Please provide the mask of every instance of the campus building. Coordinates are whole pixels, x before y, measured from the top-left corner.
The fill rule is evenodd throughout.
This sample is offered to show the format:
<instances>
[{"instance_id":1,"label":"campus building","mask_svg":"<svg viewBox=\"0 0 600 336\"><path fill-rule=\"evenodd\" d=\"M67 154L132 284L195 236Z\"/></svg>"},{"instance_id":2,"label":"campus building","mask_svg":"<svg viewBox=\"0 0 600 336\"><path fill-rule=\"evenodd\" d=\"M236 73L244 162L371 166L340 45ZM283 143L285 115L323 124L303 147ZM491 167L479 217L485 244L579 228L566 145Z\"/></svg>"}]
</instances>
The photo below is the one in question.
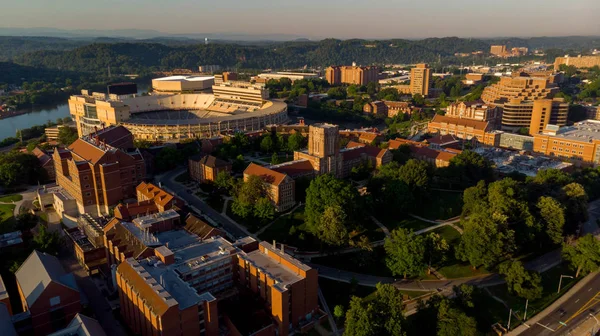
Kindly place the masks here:
<instances>
[{"instance_id":1,"label":"campus building","mask_svg":"<svg viewBox=\"0 0 600 336\"><path fill-rule=\"evenodd\" d=\"M70 198L75 199L79 214L88 213L94 216L107 215L110 207L114 206L125 199L135 197L135 187L146 177L144 160L139 150L124 151L101 141L92 135L78 139L64 150L55 149L53 156L56 174L56 183L63 188Z\"/></svg>"},{"instance_id":2,"label":"campus building","mask_svg":"<svg viewBox=\"0 0 600 336\"><path fill-rule=\"evenodd\" d=\"M338 125L326 124L309 125L308 147L308 151L298 151L294 152L294 160L299 160L304 159L309 161L312 165L316 175L327 174L329 173L340 178L342 174L342 158L340 154L339 135Z\"/></svg>"},{"instance_id":3,"label":"campus building","mask_svg":"<svg viewBox=\"0 0 600 336\"><path fill-rule=\"evenodd\" d=\"M372 82L378 82L378 68L374 66L352 66L331 66L326 69L325 77L330 85L351 84L362 86Z\"/></svg>"},{"instance_id":4,"label":"campus building","mask_svg":"<svg viewBox=\"0 0 600 336\"><path fill-rule=\"evenodd\" d=\"M419 94L424 97L429 96L429 91L431 79L431 70L426 63L420 63L415 66L411 71L410 90L412 95Z\"/></svg>"},{"instance_id":5,"label":"campus building","mask_svg":"<svg viewBox=\"0 0 600 336\"><path fill-rule=\"evenodd\" d=\"M560 64L564 64L568 66L574 66L577 68L590 68L596 66L600 66L600 55L589 56L585 56L579 55L576 57L569 57L568 55L564 57L556 57L554 64L554 70L557 71L560 69Z\"/></svg>"},{"instance_id":6,"label":"campus building","mask_svg":"<svg viewBox=\"0 0 600 336\"><path fill-rule=\"evenodd\" d=\"M136 194L138 202L150 201L154 203L159 213L167 210L176 209L181 209L185 203L181 199L167 192L163 189L151 183L141 182L136 188Z\"/></svg>"},{"instance_id":7,"label":"campus building","mask_svg":"<svg viewBox=\"0 0 600 336\"><path fill-rule=\"evenodd\" d=\"M211 155L205 155L199 154L189 158L188 163L188 167L189 175L191 179L202 183L213 182L216 180L218 174L222 172L230 172L232 168L231 163L217 158Z\"/></svg>"},{"instance_id":8,"label":"campus building","mask_svg":"<svg viewBox=\"0 0 600 336\"><path fill-rule=\"evenodd\" d=\"M159 93L197 93L210 91L214 83L214 76L170 76L168 77L158 78L152 79L152 91Z\"/></svg>"},{"instance_id":9,"label":"campus building","mask_svg":"<svg viewBox=\"0 0 600 336\"><path fill-rule=\"evenodd\" d=\"M279 80L283 78L287 78L294 82L298 80L311 79L316 79L319 77L317 73L285 72L276 72L272 73L262 73L257 75L257 76L251 79L255 80L258 83L265 83L272 79L275 80Z\"/></svg>"},{"instance_id":10,"label":"campus building","mask_svg":"<svg viewBox=\"0 0 600 336\"><path fill-rule=\"evenodd\" d=\"M502 123L502 130L517 132L520 128L528 128L531 135L542 132L548 124L563 126L567 124L568 108L568 104L561 98L556 98L552 99L539 99L531 101L516 99L511 99L503 104Z\"/></svg>"},{"instance_id":11,"label":"campus building","mask_svg":"<svg viewBox=\"0 0 600 336\"><path fill-rule=\"evenodd\" d=\"M425 161L439 168L449 166L451 159L462 152L461 150L438 148L434 148L426 141L420 142L399 138L394 139L390 139L388 149L395 150L404 145L408 145L411 151L411 156L417 159Z\"/></svg>"},{"instance_id":12,"label":"campus building","mask_svg":"<svg viewBox=\"0 0 600 336\"><path fill-rule=\"evenodd\" d=\"M344 149L340 150L340 154L342 159L342 166L341 177L344 178L349 177L353 168L358 166L364 162L370 162L371 167L378 168L385 164L390 163L393 158L393 154L387 149L381 149L375 146L371 146L360 142L350 141Z\"/></svg>"},{"instance_id":13,"label":"campus building","mask_svg":"<svg viewBox=\"0 0 600 336\"><path fill-rule=\"evenodd\" d=\"M542 77L516 76L518 77L502 77L499 82L486 87L482 93L481 98L486 104L490 104L494 106L500 106L511 99L518 99L530 101L532 100L552 98L559 91L559 87L554 81L554 76Z\"/></svg>"},{"instance_id":14,"label":"campus building","mask_svg":"<svg viewBox=\"0 0 600 336\"><path fill-rule=\"evenodd\" d=\"M273 202L277 211L284 211L293 207L295 203L295 181L286 174L252 163L243 171L244 181L246 181L252 176L257 176L261 178L267 187L268 198Z\"/></svg>"},{"instance_id":15,"label":"campus building","mask_svg":"<svg viewBox=\"0 0 600 336\"><path fill-rule=\"evenodd\" d=\"M533 134L533 145L534 151L553 157L557 157L569 160L576 164L600 164L600 121L592 120L585 120L570 126L559 127L555 125L547 125L543 133Z\"/></svg>"},{"instance_id":16,"label":"campus building","mask_svg":"<svg viewBox=\"0 0 600 336\"><path fill-rule=\"evenodd\" d=\"M72 273L65 272L57 258L34 250L21 266L15 274L23 311L28 313L34 335L44 336L63 328L82 310L80 292Z\"/></svg>"},{"instance_id":17,"label":"campus building","mask_svg":"<svg viewBox=\"0 0 600 336\"><path fill-rule=\"evenodd\" d=\"M452 135L458 138L466 140L476 139L479 143L493 143L494 136L491 134L492 128L488 121L482 121L456 118L439 115L435 115L431 121L428 124L427 128L429 133L434 133L442 135Z\"/></svg>"},{"instance_id":18,"label":"campus building","mask_svg":"<svg viewBox=\"0 0 600 336\"><path fill-rule=\"evenodd\" d=\"M142 335L194 335L218 336L224 332L230 335L288 335L296 331L307 331L323 315L318 308L318 293L317 271L303 264L267 243L259 243L248 236L232 243L218 236L202 238L183 230L166 230L139 236L134 239L153 243L152 250L138 256L123 259L117 268L115 281L119 292L122 317L134 333Z\"/></svg>"},{"instance_id":19,"label":"campus building","mask_svg":"<svg viewBox=\"0 0 600 336\"><path fill-rule=\"evenodd\" d=\"M505 56L507 52L506 49L506 45L494 45L490 46L490 54L501 57Z\"/></svg>"},{"instance_id":20,"label":"campus building","mask_svg":"<svg viewBox=\"0 0 600 336\"><path fill-rule=\"evenodd\" d=\"M450 104L446 109L445 116L454 118L475 120L482 121L486 121L492 124L499 124L501 119L502 113L501 109L492 106L484 103L481 101L476 101L474 102L462 102Z\"/></svg>"}]
</instances>

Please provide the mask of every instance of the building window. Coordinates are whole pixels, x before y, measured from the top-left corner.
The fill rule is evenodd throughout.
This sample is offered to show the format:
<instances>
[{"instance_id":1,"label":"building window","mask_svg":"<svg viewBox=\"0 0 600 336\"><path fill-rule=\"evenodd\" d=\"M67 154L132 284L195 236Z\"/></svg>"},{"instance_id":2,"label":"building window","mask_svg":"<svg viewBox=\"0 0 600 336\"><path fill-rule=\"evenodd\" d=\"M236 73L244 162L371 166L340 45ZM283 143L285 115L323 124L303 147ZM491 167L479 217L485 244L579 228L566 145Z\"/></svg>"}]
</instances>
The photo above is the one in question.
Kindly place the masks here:
<instances>
[{"instance_id":1,"label":"building window","mask_svg":"<svg viewBox=\"0 0 600 336\"><path fill-rule=\"evenodd\" d=\"M86 195L87 196L91 196L91 193L90 192L86 192L85 196Z\"/></svg>"}]
</instances>

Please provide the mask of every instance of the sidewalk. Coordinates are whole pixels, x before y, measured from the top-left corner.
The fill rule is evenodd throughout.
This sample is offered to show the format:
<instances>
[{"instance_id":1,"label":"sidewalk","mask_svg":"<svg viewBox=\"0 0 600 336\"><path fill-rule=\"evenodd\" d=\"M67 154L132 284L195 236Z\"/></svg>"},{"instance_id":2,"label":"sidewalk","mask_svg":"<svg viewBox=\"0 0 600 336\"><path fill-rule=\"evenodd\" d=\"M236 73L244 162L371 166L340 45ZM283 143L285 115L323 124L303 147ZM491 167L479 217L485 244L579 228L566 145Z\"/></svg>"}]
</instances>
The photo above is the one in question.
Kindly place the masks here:
<instances>
[{"instance_id":1,"label":"sidewalk","mask_svg":"<svg viewBox=\"0 0 600 336\"><path fill-rule=\"evenodd\" d=\"M544 318L549 314L556 310L568 300L578 291L586 285L598 275L598 272L594 272L589 274L582 279L564 294L549 306L541 312L526 321L526 324L524 323L507 334L507 336L514 336L519 335L529 329L528 325L530 326L535 324Z\"/></svg>"}]
</instances>

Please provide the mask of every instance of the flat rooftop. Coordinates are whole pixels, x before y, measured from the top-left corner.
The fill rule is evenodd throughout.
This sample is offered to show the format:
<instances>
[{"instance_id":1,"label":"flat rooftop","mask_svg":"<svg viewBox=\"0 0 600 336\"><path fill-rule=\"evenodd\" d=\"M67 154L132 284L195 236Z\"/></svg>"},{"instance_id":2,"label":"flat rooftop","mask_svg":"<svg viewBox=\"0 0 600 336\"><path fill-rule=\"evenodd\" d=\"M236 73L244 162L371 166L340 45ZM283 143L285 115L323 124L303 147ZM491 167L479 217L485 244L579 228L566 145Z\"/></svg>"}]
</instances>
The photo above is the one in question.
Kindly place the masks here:
<instances>
[{"instance_id":1,"label":"flat rooftop","mask_svg":"<svg viewBox=\"0 0 600 336\"><path fill-rule=\"evenodd\" d=\"M268 276L276 281L274 287L281 291L285 291L289 285L301 280L303 278L298 275L266 255L259 250L256 250L248 253L244 256L239 256L243 259L246 260L255 266L263 273L267 274Z\"/></svg>"},{"instance_id":2,"label":"flat rooftop","mask_svg":"<svg viewBox=\"0 0 600 336\"><path fill-rule=\"evenodd\" d=\"M22 235L21 231L13 231L15 232L11 232L4 234L0 235L0 248L6 247L23 243Z\"/></svg>"},{"instance_id":3,"label":"flat rooftop","mask_svg":"<svg viewBox=\"0 0 600 336\"><path fill-rule=\"evenodd\" d=\"M594 140L600 140L600 121L594 120L584 120L576 123L571 126L560 127L557 132L555 136L556 137L568 139L585 142L591 142Z\"/></svg>"},{"instance_id":4,"label":"flat rooftop","mask_svg":"<svg viewBox=\"0 0 600 336\"><path fill-rule=\"evenodd\" d=\"M214 80L214 76L189 76L175 75L177 76L172 76L157 78L156 78L152 80L163 81L199 81Z\"/></svg>"},{"instance_id":5,"label":"flat rooftop","mask_svg":"<svg viewBox=\"0 0 600 336\"><path fill-rule=\"evenodd\" d=\"M165 211L133 219L133 223L142 229L146 229L151 227L152 225L163 221L170 220L180 217L180 216L174 209L170 209Z\"/></svg>"},{"instance_id":6,"label":"flat rooftop","mask_svg":"<svg viewBox=\"0 0 600 336\"><path fill-rule=\"evenodd\" d=\"M132 234L142 243L146 246L157 246L161 245L157 238L146 230L143 230L135 224L130 222L126 222L122 221L121 224L123 228L124 228Z\"/></svg>"},{"instance_id":7,"label":"flat rooftop","mask_svg":"<svg viewBox=\"0 0 600 336\"><path fill-rule=\"evenodd\" d=\"M528 176L536 176L539 171L545 169L556 169L561 170L571 166L572 164L546 156L537 156L523 155L513 151L496 148L482 148L484 147L475 149L475 151L490 161L494 162L497 171L508 174L512 172L516 172L524 174Z\"/></svg>"}]
</instances>

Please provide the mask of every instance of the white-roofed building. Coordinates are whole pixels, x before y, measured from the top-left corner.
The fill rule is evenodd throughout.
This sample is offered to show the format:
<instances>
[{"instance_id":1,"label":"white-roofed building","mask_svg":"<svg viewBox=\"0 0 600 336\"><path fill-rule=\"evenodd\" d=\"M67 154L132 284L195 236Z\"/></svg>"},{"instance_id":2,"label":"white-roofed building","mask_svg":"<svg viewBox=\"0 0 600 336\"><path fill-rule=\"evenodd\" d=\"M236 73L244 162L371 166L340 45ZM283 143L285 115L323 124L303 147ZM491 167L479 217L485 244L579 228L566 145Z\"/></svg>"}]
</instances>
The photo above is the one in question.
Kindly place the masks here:
<instances>
[{"instance_id":1,"label":"white-roofed building","mask_svg":"<svg viewBox=\"0 0 600 336\"><path fill-rule=\"evenodd\" d=\"M178 75L166 77L158 78L152 80L152 87L154 92L163 93L189 93L210 91L212 86L214 83L214 76L187 76Z\"/></svg>"}]
</instances>

